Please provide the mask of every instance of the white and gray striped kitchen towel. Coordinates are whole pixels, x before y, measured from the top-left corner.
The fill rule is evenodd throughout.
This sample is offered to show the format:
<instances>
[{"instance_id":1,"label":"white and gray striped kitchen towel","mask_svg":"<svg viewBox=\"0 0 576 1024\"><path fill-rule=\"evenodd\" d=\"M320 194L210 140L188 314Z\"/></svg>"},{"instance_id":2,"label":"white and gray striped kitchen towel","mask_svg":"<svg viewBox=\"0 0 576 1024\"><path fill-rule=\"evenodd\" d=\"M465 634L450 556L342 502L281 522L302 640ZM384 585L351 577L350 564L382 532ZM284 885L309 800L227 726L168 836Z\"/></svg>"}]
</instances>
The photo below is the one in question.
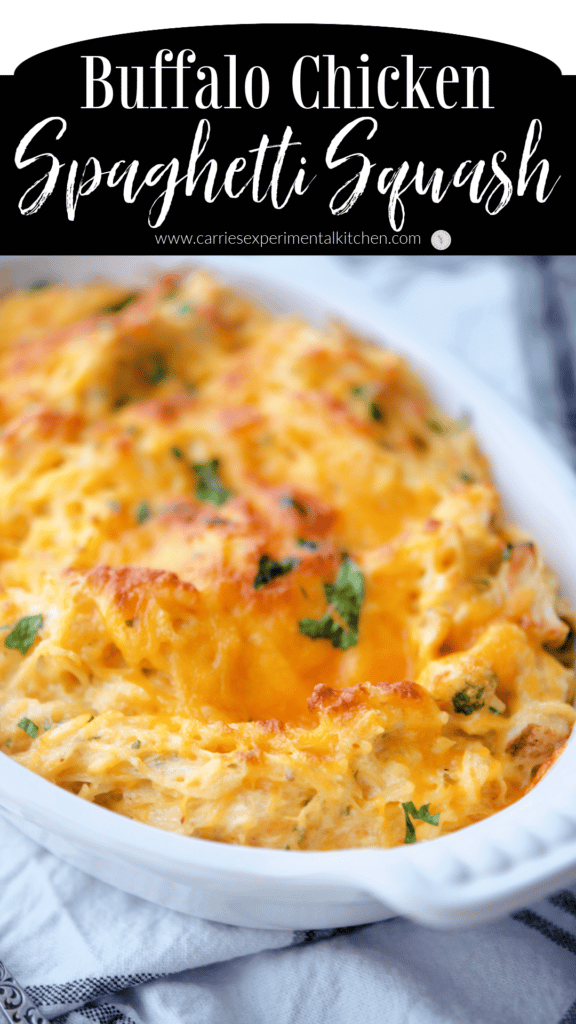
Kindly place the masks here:
<instances>
[{"instance_id":1,"label":"white and gray striped kitchen towel","mask_svg":"<svg viewBox=\"0 0 576 1024\"><path fill-rule=\"evenodd\" d=\"M576 1024L576 885L498 922L455 931L435 931L398 918L372 925L329 932L279 932L241 928L202 921L158 907L109 887L62 863L0 818L0 955L7 971L17 978L41 1013L56 1024L315 1024L348 1024L359 1019L369 1024ZM3 982L0 967L0 1007Z\"/></svg>"}]
</instances>

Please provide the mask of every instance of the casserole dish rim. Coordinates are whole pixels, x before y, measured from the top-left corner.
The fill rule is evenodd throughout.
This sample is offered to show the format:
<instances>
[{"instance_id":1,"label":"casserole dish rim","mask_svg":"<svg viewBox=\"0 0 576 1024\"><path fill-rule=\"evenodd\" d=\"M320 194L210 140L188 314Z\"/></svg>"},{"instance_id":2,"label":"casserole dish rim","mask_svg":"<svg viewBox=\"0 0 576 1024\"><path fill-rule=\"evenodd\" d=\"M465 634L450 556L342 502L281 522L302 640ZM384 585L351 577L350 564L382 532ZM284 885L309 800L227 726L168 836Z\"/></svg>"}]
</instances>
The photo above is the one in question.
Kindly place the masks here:
<instances>
[{"instance_id":1,"label":"casserole dish rim","mask_svg":"<svg viewBox=\"0 0 576 1024\"><path fill-rule=\"evenodd\" d=\"M130 865L179 885L204 884L243 892L247 901L257 892L280 894L285 901L311 901L322 892L340 894L344 902L359 904L364 893L367 910L356 911L371 921L399 912L422 923L445 926L466 925L497 916L549 892L576 873L576 737L574 731L562 756L535 789L509 807L476 824L429 842L389 849L359 849L324 851L289 851L237 846L179 836L132 820L83 801L30 772L4 755L0 760L0 805L16 825L29 824L70 844L81 829L83 850L89 845L129 873ZM239 290L308 319L333 314L357 331L382 340L383 309L369 303L360 310L327 287L306 288L305 262L313 257L267 259L264 271L262 257L212 257L184 260L173 257L22 257L0 265L0 275L26 276L51 259L58 277L70 280L70 266L81 278L114 276L131 284L134 273L147 277L167 269L204 268L215 271ZM399 337L397 331L390 347L406 357L444 407L452 395L451 415L471 410L474 425L492 463L494 444L508 441L512 452L525 451L519 477L524 478L536 463L536 491L525 479L521 489L537 498L537 490L556 499L552 535L563 525L565 538L576 533L576 478L539 431L450 353L443 351L426 352L418 343ZM576 604L576 554L559 566L557 537L533 530L570 600ZM495 482L500 492L509 490L505 460L496 457ZM215 899L213 920L227 920L221 907ZM262 920L261 927L286 927L286 923ZM253 913L246 921L235 919L228 923L254 923ZM510 516L525 525L517 509ZM310 927L318 927L311 912ZM334 915L335 927L342 918Z\"/></svg>"}]
</instances>

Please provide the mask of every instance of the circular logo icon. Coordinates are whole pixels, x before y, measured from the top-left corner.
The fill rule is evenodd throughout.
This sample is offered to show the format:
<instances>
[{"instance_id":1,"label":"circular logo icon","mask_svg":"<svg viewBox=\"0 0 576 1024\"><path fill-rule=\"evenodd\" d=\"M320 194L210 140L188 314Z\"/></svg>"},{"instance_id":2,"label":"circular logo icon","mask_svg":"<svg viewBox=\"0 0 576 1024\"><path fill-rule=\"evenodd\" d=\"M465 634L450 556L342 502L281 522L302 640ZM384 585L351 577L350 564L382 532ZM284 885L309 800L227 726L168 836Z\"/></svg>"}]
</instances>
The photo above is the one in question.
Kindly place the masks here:
<instances>
[{"instance_id":1,"label":"circular logo icon","mask_svg":"<svg viewBox=\"0 0 576 1024\"><path fill-rule=\"evenodd\" d=\"M446 230L437 230L432 234L431 240L433 247L438 250L445 250L451 245L451 236Z\"/></svg>"}]
</instances>

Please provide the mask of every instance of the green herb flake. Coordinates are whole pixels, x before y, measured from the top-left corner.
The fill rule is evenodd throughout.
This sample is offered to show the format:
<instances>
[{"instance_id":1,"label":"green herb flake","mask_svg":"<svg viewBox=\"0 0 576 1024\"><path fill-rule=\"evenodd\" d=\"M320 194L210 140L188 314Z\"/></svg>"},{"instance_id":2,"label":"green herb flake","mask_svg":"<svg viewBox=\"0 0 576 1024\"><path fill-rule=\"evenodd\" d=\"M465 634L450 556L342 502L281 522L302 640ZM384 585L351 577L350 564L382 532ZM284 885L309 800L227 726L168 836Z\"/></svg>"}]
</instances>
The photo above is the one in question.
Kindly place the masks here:
<instances>
[{"instance_id":1,"label":"green herb flake","mask_svg":"<svg viewBox=\"0 0 576 1024\"><path fill-rule=\"evenodd\" d=\"M299 563L299 559L288 558L281 561L276 561L265 554L260 557L258 571L254 580L254 589L259 589L263 586L268 584L277 578L291 571Z\"/></svg>"},{"instance_id":2,"label":"green herb flake","mask_svg":"<svg viewBox=\"0 0 576 1024\"><path fill-rule=\"evenodd\" d=\"M285 507L294 509L299 515L306 517L308 515L308 510L301 502L289 495L283 495L280 500L280 504Z\"/></svg>"},{"instance_id":3,"label":"green herb flake","mask_svg":"<svg viewBox=\"0 0 576 1024\"><path fill-rule=\"evenodd\" d=\"M423 805L417 810L412 800L402 804L405 816L406 828L404 843L409 844L416 842L416 835L414 825L412 819L421 820L437 827L439 823L439 813L430 816L429 809L429 804Z\"/></svg>"},{"instance_id":4,"label":"green herb flake","mask_svg":"<svg viewBox=\"0 0 576 1024\"><path fill-rule=\"evenodd\" d=\"M4 644L6 647L16 649L22 654L26 654L31 647L39 630L43 628L43 617L40 613L39 615L27 616L20 619L9 634L5 639Z\"/></svg>"},{"instance_id":5,"label":"green herb flake","mask_svg":"<svg viewBox=\"0 0 576 1024\"><path fill-rule=\"evenodd\" d=\"M351 559L346 556L341 565L334 584L326 583L324 589L327 600L334 606L350 629L357 633L358 629L360 610L364 595L364 578L357 564Z\"/></svg>"},{"instance_id":6,"label":"green herb flake","mask_svg":"<svg viewBox=\"0 0 576 1024\"><path fill-rule=\"evenodd\" d=\"M474 484L476 481L475 477L468 471L462 471L458 473L459 479L463 482L469 484Z\"/></svg>"},{"instance_id":7,"label":"green herb flake","mask_svg":"<svg viewBox=\"0 0 576 1024\"><path fill-rule=\"evenodd\" d=\"M148 520L152 515L152 510L150 505L147 501L142 501L137 507L135 511L135 517L138 523L142 524Z\"/></svg>"},{"instance_id":8,"label":"green herb flake","mask_svg":"<svg viewBox=\"0 0 576 1024\"><path fill-rule=\"evenodd\" d=\"M39 728L33 721L27 718L22 718L18 723L18 728L20 728L25 732L32 738L36 738Z\"/></svg>"},{"instance_id":9,"label":"green herb flake","mask_svg":"<svg viewBox=\"0 0 576 1024\"><path fill-rule=\"evenodd\" d=\"M109 508L113 513L118 514L121 512L121 506L118 501L113 499L109 501Z\"/></svg>"},{"instance_id":10,"label":"green herb flake","mask_svg":"<svg viewBox=\"0 0 576 1024\"><path fill-rule=\"evenodd\" d=\"M12 744L12 740L10 738L5 741L4 745L6 748L10 748Z\"/></svg>"},{"instance_id":11,"label":"green herb flake","mask_svg":"<svg viewBox=\"0 0 576 1024\"><path fill-rule=\"evenodd\" d=\"M43 727L45 731L49 731L53 726L53 722L49 719L48 718L43 720Z\"/></svg>"},{"instance_id":12,"label":"green herb flake","mask_svg":"<svg viewBox=\"0 0 576 1024\"><path fill-rule=\"evenodd\" d=\"M446 428L438 421L434 419L430 419L426 421L428 429L432 432L438 435L442 435L446 433Z\"/></svg>"},{"instance_id":13,"label":"green herb flake","mask_svg":"<svg viewBox=\"0 0 576 1024\"><path fill-rule=\"evenodd\" d=\"M28 286L28 291L39 291L43 290L51 285L51 282L48 280L39 280L34 282Z\"/></svg>"},{"instance_id":14,"label":"green herb flake","mask_svg":"<svg viewBox=\"0 0 576 1024\"><path fill-rule=\"evenodd\" d=\"M311 550L315 550L319 547L318 543L305 539L301 537L296 538L296 542L300 547L305 548Z\"/></svg>"},{"instance_id":15,"label":"green herb flake","mask_svg":"<svg viewBox=\"0 0 576 1024\"><path fill-rule=\"evenodd\" d=\"M372 420L377 421L382 421L384 418L384 414L382 409L380 405L374 401L372 401L369 406L369 413Z\"/></svg>"},{"instance_id":16,"label":"green herb flake","mask_svg":"<svg viewBox=\"0 0 576 1024\"><path fill-rule=\"evenodd\" d=\"M363 397L367 394L367 390L365 386L360 385L358 386L354 386L350 388L350 393L355 397Z\"/></svg>"},{"instance_id":17,"label":"green herb flake","mask_svg":"<svg viewBox=\"0 0 576 1024\"><path fill-rule=\"evenodd\" d=\"M191 313L192 307L189 303L181 303L176 306L175 311L176 315L180 317L187 317Z\"/></svg>"},{"instance_id":18,"label":"green herb flake","mask_svg":"<svg viewBox=\"0 0 576 1024\"><path fill-rule=\"evenodd\" d=\"M102 314L116 314L123 310L138 297L138 292L132 292L116 302L106 306L101 309Z\"/></svg>"},{"instance_id":19,"label":"green herb flake","mask_svg":"<svg viewBox=\"0 0 576 1024\"><path fill-rule=\"evenodd\" d=\"M219 459L214 459L206 463L197 463L193 464L193 468L197 476L198 482L195 491L196 495L200 501L208 502L219 506L224 504L232 495L232 491L226 489L220 480L218 475L219 467Z\"/></svg>"},{"instance_id":20,"label":"green herb flake","mask_svg":"<svg viewBox=\"0 0 576 1024\"><path fill-rule=\"evenodd\" d=\"M513 549L513 543L508 542L505 547L502 553L502 561L506 561L510 559L512 555Z\"/></svg>"},{"instance_id":21,"label":"green herb flake","mask_svg":"<svg viewBox=\"0 0 576 1024\"><path fill-rule=\"evenodd\" d=\"M150 354L143 371L144 377L147 383L154 386L159 384L166 380L172 374L166 361L164 354L160 352Z\"/></svg>"},{"instance_id":22,"label":"green herb flake","mask_svg":"<svg viewBox=\"0 0 576 1024\"><path fill-rule=\"evenodd\" d=\"M489 711L494 714L502 715L504 712L492 706L489 706Z\"/></svg>"},{"instance_id":23,"label":"green herb flake","mask_svg":"<svg viewBox=\"0 0 576 1024\"><path fill-rule=\"evenodd\" d=\"M357 564L347 556L342 563L334 583L323 584L327 600L337 611L348 628L345 628L332 617L328 610L321 619L303 619L298 622L300 632L313 639L328 639L334 648L345 650L358 643L359 617L364 594L364 578Z\"/></svg>"},{"instance_id":24,"label":"green herb flake","mask_svg":"<svg viewBox=\"0 0 576 1024\"><path fill-rule=\"evenodd\" d=\"M134 619L128 619L130 620L125 620L125 625L130 628L132 628L134 625Z\"/></svg>"},{"instance_id":25,"label":"green herb flake","mask_svg":"<svg viewBox=\"0 0 576 1024\"><path fill-rule=\"evenodd\" d=\"M182 450L178 447L174 446L171 450L172 454L176 459L181 460L183 459L183 454Z\"/></svg>"},{"instance_id":26,"label":"green herb flake","mask_svg":"<svg viewBox=\"0 0 576 1024\"><path fill-rule=\"evenodd\" d=\"M484 707L484 701L482 697L485 687L474 684L470 682L466 682L462 690L453 695L452 701L455 712L468 716Z\"/></svg>"},{"instance_id":27,"label":"green herb flake","mask_svg":"<svg viewBox=\"0 0 576 1024\"><path fill-rule=\"evenodd\" d=\"M141 741L138 739L132 744L132 748L135 749L139 749L141 745Z\"/></svg>"}]
</instances>

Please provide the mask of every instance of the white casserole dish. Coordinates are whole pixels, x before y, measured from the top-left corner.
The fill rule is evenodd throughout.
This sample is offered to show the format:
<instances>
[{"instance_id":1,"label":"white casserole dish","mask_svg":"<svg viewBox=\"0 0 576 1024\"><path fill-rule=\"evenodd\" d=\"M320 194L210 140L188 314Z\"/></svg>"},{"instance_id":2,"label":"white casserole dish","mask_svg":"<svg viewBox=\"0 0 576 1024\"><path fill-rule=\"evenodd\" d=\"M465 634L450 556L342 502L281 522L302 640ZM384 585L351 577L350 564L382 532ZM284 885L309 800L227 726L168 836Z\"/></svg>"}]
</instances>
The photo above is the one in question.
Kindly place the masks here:
<instances>
[{"instance_id":1,"label":"white casserole dish","mask_svg":"<svg viewBox=\"0 0 576 1024\"><path fill-rule=\"evenodd\" d=\"M163 906L216 921L252 927L311 929L359 924L402 914L427 925L448 926L473 924L509 912L564 885L576 875L576 738L573 734L566 751L533 792L491 818L434 841L387 850L368 849L321 852L282 851L240 847L184 837L155 829L81 800L28 771L4 755L0 757L0 809L11 822L56 855L97 878ZM534 534L572 604L576 602L576 478L538 432L485 385L444 351L429 352L410 341L393 337L391 346L408 357L447 411L456 416L466 410L493 466L495 479L511 518ZM273 259L210 257L201 263L217 270L232 283L280 312L296 313L320 323L334 314L362 333L384 341L378 307L359 309L346 295L326 287L312 297L305 292L311 257ZM75 281L105 276L139 284L168 267L177 268L184 262L168 257L24 257L0 263L0 289L45 278Z\"/></svg>"}]
</instances>

